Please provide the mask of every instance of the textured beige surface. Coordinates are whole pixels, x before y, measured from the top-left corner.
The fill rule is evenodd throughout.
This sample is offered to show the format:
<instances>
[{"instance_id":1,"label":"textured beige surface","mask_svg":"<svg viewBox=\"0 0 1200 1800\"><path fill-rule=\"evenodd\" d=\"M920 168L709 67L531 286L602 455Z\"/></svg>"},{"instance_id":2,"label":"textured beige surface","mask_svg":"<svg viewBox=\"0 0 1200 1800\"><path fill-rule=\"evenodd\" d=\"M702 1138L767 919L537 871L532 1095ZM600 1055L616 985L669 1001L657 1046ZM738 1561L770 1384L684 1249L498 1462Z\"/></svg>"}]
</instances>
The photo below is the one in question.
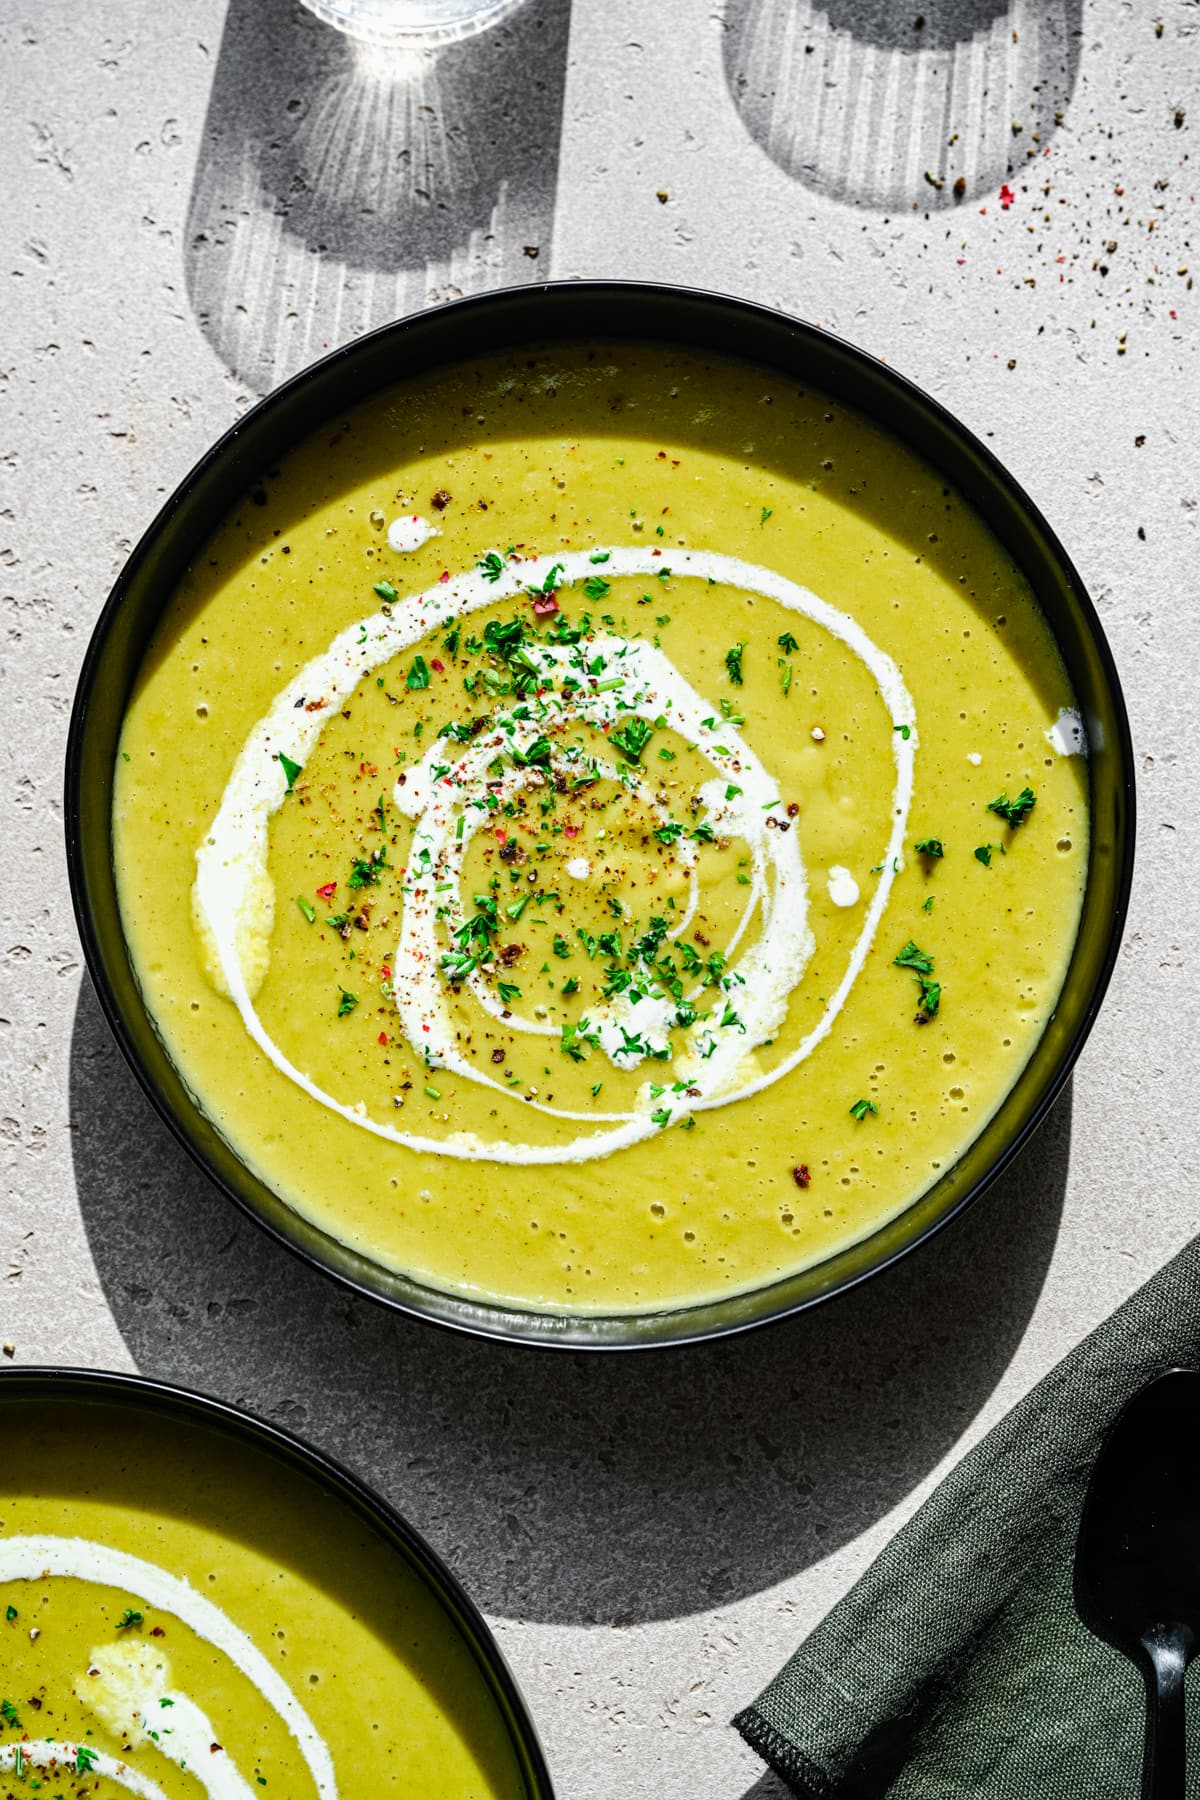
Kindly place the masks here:
<instances>
[{"instance_id":1,"label":"textured beige surface","mask_svg":"<svg viewBox=\"0 0 1200 1800\"><path fill-rule=\"evenodd\" d=\"M1194 1039L1197 1023L1197 576L1200 524L1196 299L1182 270L1197 253L1193 116L1200 121L1200 13L1194 3L924 1L924 27L885 0L659 0L532 0L512 28L387 82L280 0L132 0L56 8L1 0L0 603L3 610L3 858L0 1332L15 1360L130 1367L211 1390L303 1431L375 1481L447 1555L497 1626L546 1740L563 1800L679 1800L776 1792L727 1723L963 1447L1197 1227ZM544 275L641 275L733 290L823 322L914 375L990 441L1057 526L1096 598L1128 691L1140 776L1140 858L1129 930L1106 1008L1065 1098L1035 1147L965 1222L899 1269L836 1305L746 1342L635 1361L548 1360L450 1340L355 1302L278 1251L206 1187L158 1125L115 1052L81 971L61 847L61 764L71 693L90 627L130 547L194 457L274 378L369 322L476 286Z\"/></svg>"}]
</instances>

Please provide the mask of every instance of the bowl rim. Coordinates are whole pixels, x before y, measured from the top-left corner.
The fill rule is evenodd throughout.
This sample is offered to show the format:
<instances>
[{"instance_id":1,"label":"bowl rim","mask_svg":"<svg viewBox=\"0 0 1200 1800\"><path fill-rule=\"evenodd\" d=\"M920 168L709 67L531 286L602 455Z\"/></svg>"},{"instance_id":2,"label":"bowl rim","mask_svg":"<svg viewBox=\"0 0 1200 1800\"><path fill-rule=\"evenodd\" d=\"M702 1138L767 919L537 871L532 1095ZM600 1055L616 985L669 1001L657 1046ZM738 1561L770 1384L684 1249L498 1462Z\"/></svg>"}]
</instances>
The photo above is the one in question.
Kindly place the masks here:
<instances>
[{"instance_id":1,"label":"bowl rim","mask_svg":"<svg viewBox=\"0 0 1200 1800\"><path fill-rule=\"evenodd\" d=\"M206 1425L263 1451L312 1480L324 1484L386 1540L392 1553L408 1561L469 1650L506 1726L530 1800L555 1800L550 1771L526 1700L490 1626L452 1569L408 1519L358 1474L304 1438L245 1408L185 1386L138 1374L67 1365L36 1364L0 1369L0 1406L8 1395L76 1403L106 1399Z\"/></svg>"},{"instance_id":2,"label":"bowl rim","mask_svg":"<svg viewBox=\"0 0 1200 1800\"><path fill-rule=\"evenodd\" d=\"M741 1334L781 1321L871 1279L926 1243L979 1198L1030 1142L1058 1098L1099 1013L1119 951L1131 893L1136 834L1136 802L1132 735L1120 677L1098 614L1073 561L1043 513L993 451L936 398L889 363L823 327L745 297L674 283L603 278L546 281L486 290L385 323L329 351L272 389L232 423L191 467L156 512L119 572L95 623L77 680L65 756L64 826L70 891L88 973L115 1041L157 1113L214 1186L279 1244L333 1280L408 1317L467 1335L537 1348L619 1351L677 1348ZM890 390L911 417L921 415L979 463L986 481L1022 516L1069 590L1079 623L1097 662L1111 714L1120 803L1118 867L1105 941L1090 988L1041 1092L983 1172L956 1198L875 1259L803 1294L786 1296L752 1316L725 1316L750 1296L764 1296L865 1246L912 1207L814 1265L728 1295L656 1311L607 1313L540 1309L433 1286L357 1255L321 1227L312 1227L331 1254L321 1254L271 1218L216 1170L144 1063L132 1039L107 968L85 878L81 781L89 710L110 633L134 582L174 517L255 424L289 404L302 389L347 364L443 322L462 325L458 348L434 364L443 368L495 350L475 351L470 336L470 315L536 304L539 296L576 304L592 301L659 302L735 315L748 329L786 330L819 358L822 349ZM596 333L533 326L504 340L510 348L585 340ZM994 1113L914 1206L921 1205L1012 1101L1031 1068L1036 1047ZM770 369L769 357L691 342L687 348ZM863 415L935 468L898 421ZM650 326L640 333L614 327L608 335L623 342L664 342L664 335ZM376 391L412 377L413 365L402 365ZM354 1260L361 1272L335 1263L333 1256ZM304 1218L283 1202L288 1221ZM321 426L317 417L305 429L305 438ZM384 1285L404 1282L404 1294ZM819 371L810 385L823 390Z\"/></svg>"}]
</instances>

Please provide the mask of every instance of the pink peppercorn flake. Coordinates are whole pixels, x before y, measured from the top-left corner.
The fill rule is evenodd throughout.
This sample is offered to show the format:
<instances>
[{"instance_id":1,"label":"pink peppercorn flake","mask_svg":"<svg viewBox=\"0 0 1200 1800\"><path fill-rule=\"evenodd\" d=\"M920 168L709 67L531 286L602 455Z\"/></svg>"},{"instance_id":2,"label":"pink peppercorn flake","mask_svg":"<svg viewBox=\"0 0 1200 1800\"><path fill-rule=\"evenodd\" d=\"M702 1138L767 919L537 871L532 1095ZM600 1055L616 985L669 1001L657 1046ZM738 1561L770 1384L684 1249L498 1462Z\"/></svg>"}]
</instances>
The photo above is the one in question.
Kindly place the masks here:
<instances>
[{"instance_id":1,"label":"pink peppercorn flake","mask_svg":"<svg viewBox=\"0 0 1200 1800\"><path fill-rule=\"evenodd\" d=\"M1006 182L1002 186L999 193L999 197L1002 209L1008 210L1014 202L1015 195Z\"/></svg>"},{"instance_id":2,"label":"pink peppercorn flake","mask_svg":"<svg viewBox=\"0 0 1200 1800\"><path fill-rule=\"evenodd\" d=\"M320 887L316 891L317 895L325 900L331 899L337 888L336 880Z\"/></svg>"},{"instance_id":3,"label":"pink peppercorn flake","mask_svg":"<svg viewBox=\"0 0 1200 1800\"><path fill-rule=\"evenodd\" d=\"M444 665L438 658L432 658L430 664L431 669L439 673L444 673Z\"/></svg>"},{"instance_id":4,"label":"pink peppercorn flake","mask_svg":"<svg viewBox=\"0 0 1200 1800\"><path fill-rule=\"evenodd\" d=\"M553 593L540 595L533 600L533 613L539 618L551 617L559 611L557 599Z\"/></svg>"}]
</instances>

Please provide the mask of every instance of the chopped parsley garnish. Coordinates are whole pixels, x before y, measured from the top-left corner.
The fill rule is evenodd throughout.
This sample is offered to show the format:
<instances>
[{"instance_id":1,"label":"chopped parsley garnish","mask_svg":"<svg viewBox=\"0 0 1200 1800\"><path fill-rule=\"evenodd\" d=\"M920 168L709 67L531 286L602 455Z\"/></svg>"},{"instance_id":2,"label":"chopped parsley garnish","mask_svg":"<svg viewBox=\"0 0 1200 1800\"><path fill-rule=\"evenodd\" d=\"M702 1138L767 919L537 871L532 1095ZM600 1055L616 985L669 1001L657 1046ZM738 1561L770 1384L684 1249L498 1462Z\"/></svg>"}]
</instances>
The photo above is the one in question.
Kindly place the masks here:
<instances>
[{"instance_id":1,"label":"chopped parsley garnish","mask_svg":"<svg viewBox=\"0 0 1200 1800\"><path fill-rule=\"evenodd\" d=\"M566 1023L561 1028L561 1051L576 1062L584 1060L587 1053L587 1046L599 1047L600 1041L598 1033L592 1028L588 1019L584 1017L574 1024Z\"/></svg>"},{"instance_id":2,"label":"chopped parsley garnish","mask_svg":"<svg viewBox=\"0 0 1200 1800\"><path fill-rule=\"evenodd\" d=\"M518 921L532 896L527 893L522 895L514 902L505 908L506 915L513 921Z\"/></svg>"},{"instance_id":3,"label":"chopped parsley garnish","mask_svg":"<svg viewBox=\"0 0 1200 1800\"><path fill-rule=\"evenodd\" d=\"M478 562L477 566L485 579L493 583L499 580L504 571L504 560L496 551L490 551Z\"/></svg>"},{"instance_id":4,"label":"chopped parsley garnish","mask_svg":"<svg viewBox=\"0 0 1200 1800\"><path fill-rule=\"evenodd\" d=\"M339 986L340 997L337 1009L337 1017L343 1017L352 1013L359 1003L359 996Z\"/></svg>"},{"instance_id":5,"label":"chopped parsley garnish","mask_svg":"<svg viewBox=\"0 0 1200 1800\"><path fill-rule=\"evenodd\" d=\"M923 903L921 910L925 912L932 912L934 904L934 895L930 894Z\"/></svg>"},{"instance_id":6,"label":"chopped parsley garnish","mask_svg":"<svg viewBox=\"0 0 1200 1800\"><path fill-rule=\"evenodd\" d=\"M457 624L447 634L443 641L443 647L451 657L456 656L459 648L461 634Z\"/></svg>"},{"instance_id":7,"label":"chopped parsley garnish","mask_svg":"<svg viewBox=\"0 0 1200 1800\"><path fill-rule=\"evenodd\" d=\"M567 959L571 957L572 953L569 943L561 934L556 933L553 942L553 951L556 957Z\"/></svg>"},{"instance_id":8,"label":"chopped parsley garnish","mask_svg":"<svg viewBox=\"0 0 1200 1800\"><path fill-rule=\"evenodd\" d=\"M1014 829L1026 819L1036 803L1036 798L1030 787L1025 787L1015 799L1009 801L1006 791L995 799L987 803L987 809L1004 819L1009 826Z\"/></svg>"},{"instance_id":9,"label":"chopped parsley garnish","mask_svg":"<svg viewBox=\"0 0 1200 1800\"><path fill-rule=\"evenodd\" d=\"M894 727L894 732L898 732L904 741L908 741L911 737L911 727L907 724L899 724Z\"/></svg>"},{"instance_id":10,"label":"chopped parsley garnish","mask_svg":"<svg viewBox=\"0 0 1200 1800\"><path fill-rule=\"evenodd\" d=\"M661 1108L650 1114L651 1122L661 1129L668 1125L672 1116L671 1112L669 1108Z\"/></svg>"},{"instance_id":11,"label":"chopped parsley garnish","mask_svg":"<svg viewBox=\"0 0 1200 1800\"><path fill-rule=\"evenodd\" d=\"M631 762L640 762L642 754L653 735L652 727L638 716L633 716L618 730L611 733L609 741Z\"/></svg>"},{"instance_id":12,"label":"chopped parsley garnish","mask_svg":"<svg viewBox=\"0 0 1200 1800\"><path fill-rule=\"evenodd\" d=\"M512 1000L522 997L519 985L498 981L497 990L499 997L504 1006L510 1006Z\"/></svg>"},{"instance_id":13,"label":"chopped parsley garnish","mask_svg":"<svg viewBox=\"0 0 1200 1800\"><path fill-rule=\"evenodd\" d=\"M11 1623L17 1619L18 1615L18 1609L10 1603L6 1608L5 1616L7 1621Z\"/></svg>"},{"instance_id":14,"label":"chopped parsley garnish","mask_svg":"<svg viewBox=\"0 0 1200 1800\"><path fill-rule=\"evenodd\" d=\"M611 590L611 584L601 576L590 576L583 582L583 591L588 600L597 601L604 599Z\"/></svg>"},{"instance_id":15,"label":"chopped parsley garnish","mask_svg":"<svg viewBox=\"0 0 1200 1800\"><path fill-rule=\"evenodd\" d=\"M730 681L735 685L743 685L743 672L742 663L745 647L745 643L739 643L732 646L725 654L724 660Z\"/></svg>"},{"instance_id":16,"label":"chopped parsley garnish","mask_svg":"<svg viewBox=\"0 0 1200 1800\"><path fill-rule=\"evenodd\" d=\"M941 987L938 982L923 976L917 976L921 992L917 1021L921 1023L927 1022L937 1015L940 1005Z\"/></svg>"},{"instance_id":17,"label":"chopped parsley garnish","mask_svg":"<svg viewBox=\"0 0 1200 1800\"><path fill-rule=\"evenodd\" d=\"M932 859L942 859L944 855L944 848L941 839L930 837L915 841L914 849L917 853Z\"/></svg>"},{"instance_id":18,"label":"chopped parsley garnish","mask_svg":"<svg viewBox=\"0 0 1200 1800\"><path fill-rule=\"evenodd\" d=\"M89 1772L94 1769L98 1756L98 1752L81 1743L77 1746L76 1757L76 1771L81 1774Z\"/></svg>"},{"instance_id":19,"label":"chopped parsley garnish","mask_svg":"<svg viewBox=\"0 0 1200 1800\"><path fill-rule=\"evenodd\" d=\"M672 820L654 830L653 834L655 838L663 844L668 846L677 840L683 833L683 826L678 822Z\"/></svg>"},{"instance_id":20,"label":"chopped parsley garnish","mask_svg":"<svg viewBox=\"0 0 1200 1800\"><path fill-rule=\"evenodd\" d=\"M695 841L708 844L715 843L715 833L711 824L707 821L700 821L688 835Z\"/></svg>"},{"instance_id":21,"label":"chopped parsley garnish","mask_svg":"<svg viewBox=\"0 0 1200 1800\"><path fill-rule=\"evenodd\" d=\"M999 849L1005 854L1003 845L984 844L975 848L973 854L976 860L986 867L990 867L993 849Z\"/></svg>"},{"instance_id":22,"label":"chopped parsley garnish","mask_svg":"<svg viewBox=\"0 0 1200 1800\"><path fill-rule=\"evenodd\" d=\"M441 1090L432 1085L426 1085L423 1090L426 1097L434 1101L440 1101L442 1097Z\"/></svg>"},{"instance_id":23,"label":"chopped parsley garnish","mask_svg":"<svg viewBox=\"0 0 1200 1800\"><path fill-rule=\"evenodd\" d=\"M896 966L910 969L919 974L930 974L934 965L932 957L922 952L911 939L893 961Z\"/></svg>"},{"instance_id":24,"label":"chopped parsley garnish","mask_svg":"<svg viewBox=\"0 0 1200 1800\"><path fill-rule=\"evenodd\" d=\"M387 868L386 853L382 846L368 858L357 857L353 859L347 886L357 889L378 884L381 869Z\"/></svg>"},{"instance_id":25,"label":"chopped parsley garnish","mask_svg":"<svg viewBox=\"0 0 1200 1800\"><path fill-rule=\"evenodd\" d=\"M478 965L478 958L472 953L466 950L444 952L441 958L441 968L451 982L460 982L473 973Z\"/></svg>"},{"instance_id":26,"label":"chopped parsley garnish","mask_svg":"<svg viewBox=\"0 0 1200 1800\"><path fill-rule=\"evenodd\" d=\"M778 644L788 655L798 650L799 646L798 642L790 631L786 631L777 638Z\"/></svg>"},{"instance_id":27,"label":"chopped parsley garnish","mask_svg":"<svg viewBox=\"0 0 1200 1800\"><path fill-rule=\"evenodd\" d=\"M144 1615L138 1610L128 1607L117 1622L116 1630L122 1631L141 1626L144 1622Z\"/></svg>"},{"instance_id":28,"label":"chopped parsley garnish","mask_svg":"<svg viewBox=\"0 0 1200 1800\"><path fill-rule=\"evenodd\" d=\"M561 992L564 997L572 995L579 991L580 983L577 978L572 977L563 982Z\"/></svg>"},{"instance_id":29,"label":"chopped parsley garnish","mask_svg":"<svg viewBox=\"0 0 1200 1800\"><path fill-rule=\"evenodd\" d=\"M793 666L784 659L778 659L781 672L780 680L781 690L785 697L789 693L793 678Z\"/></svg>"},{"instance_id":30,"label":"chopped parsley garnish","mask_svg":"<svg viewBox=\"0 0 1200 1800\"><path fill-rule=\"evenodd\" d=\"M474 894L476 913L455 929L454 935L461 947L467 950L474 941L480 941L487 952L491 937L499 928L498 903L489 895Z\"/></svg>"},{"instance_id":31,"label":"chopped parsley garnish","mask_svg":"<svg viewBox=\"0 0 1200 1800\"><path fill-rule=\"evenodd\" d=\"M878 1106L872 1099L860 1098L849 1109L850 1113L858 1122L862 1122L866 1117L868 1113L878 1114Z\"/></svg>"},{"instance_id":32,"label":"chopped parsley garnish","mask_svg":"<svg viewBox=\"0 0 1200 1800\"><path fill-rule=\"evenodd\" d=\"M315 909L303 895L297 895L295 898L297 906L309 924L314 923L316 916Z\"/></svg>"},{"instance_id":33,"label":"chopped parsley garnish","mask_svg":"<svg viewBox=\"0 0 1200 1800\"><path fill-rule=\"evenodd\" d=\"M288 793L292 791L296 779L302 771L302 765L294 761L285 754L280 752L278 759L286 777Z\"/></svg>"},{"instance_id":34,"label":"chopped parsley garnish","mask_svg":"<svg viewBox=\"0 0 1200 1800\"><path fill-rule=\"evenodd\" d=\"M604 551L600 551L591 554L589 557L589 562L594 565L600 565L606 563L610 560L610 552Z\"/></svg>"},{"instance_id":35,"label":"chopped parsley garnish","mask_svg":"<svg viewBox=\"0 0 1200 1800\"><path fill-rule=\"evenodd\" d=\"M430 672L423 656L417 654L408 672L405 683L407 689L411 691L427 689L430 684Z\"/></svg>"},{"instance_id":36,"label":"chopped parsley garnish","mask_svg":"<svg viewBox=\"0 0 1200 1800\"><path fill-rule=\"evenodd\" d=\"M763 506L760 510L760 526L765 524L773 514L773 509L769 507Z\"/></svg>"},{"instance_id":37,"label":"chopped parsley garnish","mask_svg":"<svg viewBox=\"0 0 1200 1800\"><path fill-rule=\"evenodd\" d=\"M387 603L396 603L400 597L398 591L392 583L384 579L374 585L374 592Z\"/></svg>"},{"instance_id":38,"label":"chopped parsley garnish","mask_svg":"<svg viewBox=\"0 0 1200 1800\"><path fill-rule=\"evenodd\" d=\"M0 1701L0 1714L7 1725L17 1730L21 1729L21 1721L14 1704L7 1698Z\"/></svg>"},{"instance_id":39,"label":"chopped parsley garnish","mask_svg":"<svg viewBox=\"0 0 1200 1800\"><path fill-rule=\"evenodd\" d=\"M537 736L523 752L517 745L511 748L512 761L519 767L524 767L538 765L549 768L551 757L551 745L544 736Z\"/></svg>"}]
</instances>

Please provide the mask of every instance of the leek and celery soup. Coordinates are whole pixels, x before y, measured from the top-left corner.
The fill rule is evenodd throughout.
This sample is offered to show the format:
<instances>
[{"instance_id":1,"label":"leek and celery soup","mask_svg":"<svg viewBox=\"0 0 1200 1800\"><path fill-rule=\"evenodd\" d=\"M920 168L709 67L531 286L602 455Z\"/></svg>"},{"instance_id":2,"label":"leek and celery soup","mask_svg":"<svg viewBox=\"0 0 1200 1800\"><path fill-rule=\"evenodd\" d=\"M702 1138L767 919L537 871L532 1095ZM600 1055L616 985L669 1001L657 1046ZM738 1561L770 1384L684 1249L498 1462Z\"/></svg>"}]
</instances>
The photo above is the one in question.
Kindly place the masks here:
<instances>
[{"instance_id":1,"label":"leek and celery soup","mask_svg":"<svg viewBox=\"0 0 1200 1800\"><path fill-rule=\"evenodd\" d=\"M952 487L901 445L836 402L751 366L627 345L555 349L429 375L345 414L263 477L192 564L150 645L122 731L112 833L124 926L147 1005L187 1087L247 1165L296 1209L369 1257L440 1287L538 1308L609 1312L677 1307L761 1284L832 1254L906 1207L961 1155L1015 1082L1055 1004L1078 924L1088 850L1086 742L1060 656L1021 574Z\"/></svg>"},{"instance_id":2,"label":"leek and celery soup","mask_svg":"<svg viewBox=\"0 0 1200 1800\"><path fill-rule=\"evenodd\" d=\"M447 1800L519 1800L527 1792L503 1718L472 1655L434 1598L403 1558L334 1494L236 1439L129 1407L23 1400L1 1403L6 1451L0 1483L0 1796L135 1795L144 1800L336 1799L340 1795L445 1795Z\"/></svg>"}]
</instances>

